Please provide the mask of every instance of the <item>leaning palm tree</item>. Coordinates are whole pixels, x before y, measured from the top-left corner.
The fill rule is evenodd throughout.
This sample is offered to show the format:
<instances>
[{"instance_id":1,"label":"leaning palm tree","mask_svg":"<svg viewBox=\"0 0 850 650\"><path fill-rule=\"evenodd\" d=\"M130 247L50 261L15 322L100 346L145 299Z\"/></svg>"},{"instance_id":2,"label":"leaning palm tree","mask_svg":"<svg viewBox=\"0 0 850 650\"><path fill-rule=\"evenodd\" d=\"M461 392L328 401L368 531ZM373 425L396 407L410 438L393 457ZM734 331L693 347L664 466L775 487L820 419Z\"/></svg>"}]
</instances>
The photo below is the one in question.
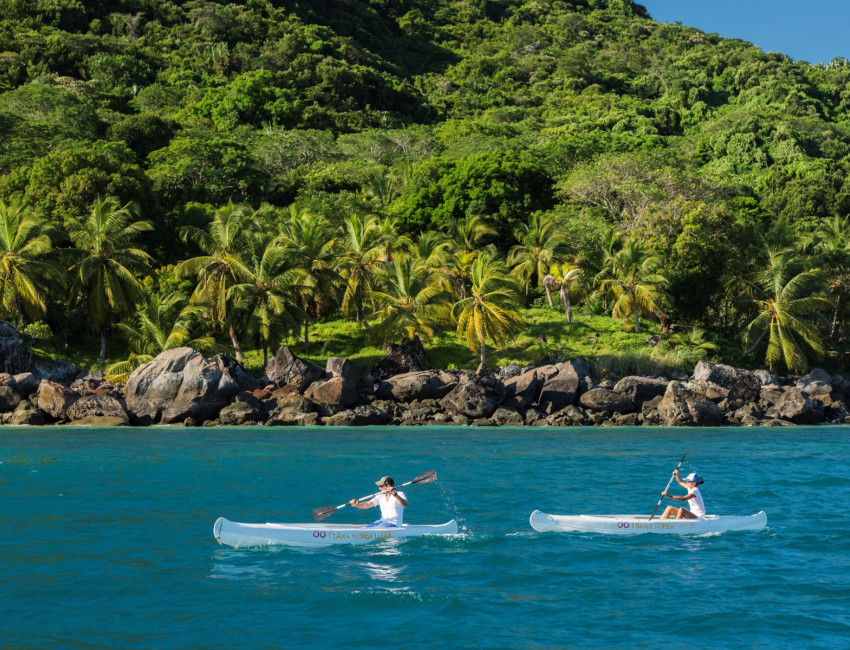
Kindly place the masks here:
<instances>
[{"instance_id":1,"label":"leaning palm tree","mask_svg":"<svg viewBox=\"0 0 850 650\"><path fill-rule=\"evenodd\" d=\"M534 212L530 217L528 223L522 224L515 229L514 235L519 243L515 245L510 249L507 259L508 265L524 279L527 294L531 278L535 278L535 285L539 287L543 286L543 279L546 275L556 256L566 242L566 235L557 231L557 225L553 219L538 212Z\"/></svg>"},{"instance_id":2,"label":"leaning palm tree","mask_svg":"<svg viewBox=\"0 0 850 650\"><path fill-rule=\"evenodd\" d=\"M600 291L613 300L612 318L633 319L635 331L640 332L640 314L654 313L663 294L663 288L668 282L657 271L661 265L661 258L649 255L644 247L634 238L629 238L622 247L607 259L604 279L600 282Z\"/></svg>"},{"instance_id":3,"label":"leaning palm tree","mask_svg":"<svg viewBox=\"0 0 850 650\"><path fill-rule=\"evenodd\" d=\"M147 272L150 255L135 246L135 241L143 232L154 230L150 221L136 221L136 208L131 202L121 207L115 199L107 198L97 202L87 218L68 217L65 222L67 231L75 249L71 254L76 258L76 263L68 270L72 281L71 293L83 303L93 329L101 335L101 345L99 363L104 364L106 349L106 329L113 319L129 316L143 297L143 289L137 277Z\"/></svg>"},{"instance_id":4,"label":"leaning palm tree","mask_svg":"<svg viewBox=\"0 0 850 650\"><path fill-rule=\"evenodd\" d=\"M561 304L567 316L568 325L572 323L572 310L570 298L570 291L572 286L582 271L577 265L568 263L555 263L551 265L548 273L544 276L543 283L547 296L550 308L554 307L551 295L551 290L558 289Z\"/></svg>"},{"instance_id":5,"label":"leaning palm tree","mask_svg":"<svg viewBox=\"0 0 850 650\"><path fill-rule=\"evenodd\" d=\"M800 270L794 250L783 248L778 250L769 247L765 250L766 262L763 268L744 279L742 303L756 310L758 315L745 327L744 338L748 353L753 352L767 335L768 339L765 361L771 370L781 361L789 371L805 371L808 365L807 357L822 358L823 348L816 321L824 319L819 310L830 307L831 303L826 296L826 281L819 269Z\"/></svg>"},{"instance_id":6,"label":"leaning palm tree","mask_svg":"<svg viewBox=\"0 0 850 650\"><path fill-rule=\"evenodd\" d=\"M520 285L503 264L488 254L482 254L471 265L471 285L469 297L459 300L454 306L453 315L457 323L457 334L461 340L465 339L469 349L480 354L479 371L486 366L486 342L488 337L495 345L501 345L521 331L523 327L523 323L515 308L522 300Z\"/></svg>"},{"instance_id":7,"label":"leaning palm tree","mask_svg":"<svg viewBox=\"0 0 850 650\"><path fill-rule=\"evenodd\" d=\"M193 322L200 319L204 310L202 305L190 304L187 296L181 292L176 292L165 298L155 294L149 296L146 302L139 306L132 320L118 324L118 328L127 341L131 351L127 360L115 363L106 368L105 372L107 380L115 382L126 382L133 370L146 363L162 352L180 347L187 346L199 351L212 350L216 341L211 337L192 337L191 333Z\"/></svg>"},{"instance_id":8,"label":"leaning palm tree","mask_svg":"<svg viewBox=\"0 0 850 650\"><path fill-rule=\"evenodd\" d=\"M371 214L361 218L355 214L349 214L342 220L342 235L339 241L341 249L341 275L345 288L341 306L344 313L354 310L357 324L361 324L364 314L364 302L375 281L377 274L383 265L384 245L384 235L377 218Z\"/></svg>"},{"instance_id":9,"label":"leaning palm tree","mask_svg":"<svg viewBox=\"0 0 850 650\"><path fill-rule=\"evenodd\" d=\"M192 226L181 229L181 236L185 242L193 242L203 254L180 262L175 269L175 277L197 279L197 284L191 298L192 302L209 305L210 318L217 327L226 327L237 359L242 360L244 356L239 343L228 300L228 289L249 275L244 259L246 236L251 230L253 224L246 219L246 212L240 207L230 203L216 211L213 219L205 229Z\"/></svg>"},{"instance_id":10,"label":"leaning palm tree","mask_svg":"<svg viewBox=\"0 0 850 650\"><path fill-rule=\"evenodd\" d=\"M449 296L433 273L426 270L422 263L410 257L396 259L379 281L380 289L369 293L370 300L376 304L376 309L370 318L377 324L370 332L371 336L383 342L397 339L402 337L412 339L418 336L422 339L432 338L438 326L447 324L450 320Z\"/></svg>"},{"instance_id":11,"label":"leaning palm tree","mask_svg":"<svg viewBox=\"0 0 850 650\"><path fill-rule=\"evenodd\" d=\"M269 346L284 335L297 333L306 316L296 302L299 289L297 271L291 264L293 260L284 248L278 245L272 233L254 233L248 236L246 255L246 273L242 282L235 284L228 289L228 301L234 306L234 310L244 321L246 334L257 336L263 351L264 366L267 362Z\"/></svg>"},{"instance_id":12,"label":"leaning palm tree","mask_svg":"<svg viewBox=\"0 0 850 650\"><path fill-rule=\"evenodd\" d=\"M337 303L341 292L337 246L338 233L323 216L299 209L293 205L288 219L281 224L277 242L286 252L297 275L296 291L298 304L305 313L303 324L303 336L305 345L310 345L309 332L310 324L318 319L326 309Z\"/></svg>"},{"instance_id":13,"label":"leaning palm tree","mask_svg":"<svg viewBox=\"0 0 850 650\"><path fill-rule=\"evenodd\" d=\"M46 289L49 279L59 277L62 272L59 264L49 259L52 243L46 227L35 212L20 204L15 203L7 204L0 200L0 319L8 319L14 314L19 324L24 313L37 320L46 314Z\"/></svg>"}]
</instances>

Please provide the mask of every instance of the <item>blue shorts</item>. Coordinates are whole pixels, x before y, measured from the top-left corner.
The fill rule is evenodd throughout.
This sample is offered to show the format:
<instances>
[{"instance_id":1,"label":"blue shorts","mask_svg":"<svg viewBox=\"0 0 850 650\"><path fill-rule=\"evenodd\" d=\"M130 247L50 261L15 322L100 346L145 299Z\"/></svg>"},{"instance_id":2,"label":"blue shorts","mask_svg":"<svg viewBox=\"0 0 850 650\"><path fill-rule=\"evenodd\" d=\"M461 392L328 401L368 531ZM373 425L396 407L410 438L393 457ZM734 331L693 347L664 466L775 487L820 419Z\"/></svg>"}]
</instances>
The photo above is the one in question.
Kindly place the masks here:
<instances>
[{"instance_id":1,"label":"blue shorts","mask_svg":"<svg viewBox=\"0 0 850 650\"><path fill-rule=\"evenodd\" d=\"M396 528L400 526L392 523L385 522L379 519L371 523L366 525L365 527L389 527Z\"/></svg>"}]
</instances>

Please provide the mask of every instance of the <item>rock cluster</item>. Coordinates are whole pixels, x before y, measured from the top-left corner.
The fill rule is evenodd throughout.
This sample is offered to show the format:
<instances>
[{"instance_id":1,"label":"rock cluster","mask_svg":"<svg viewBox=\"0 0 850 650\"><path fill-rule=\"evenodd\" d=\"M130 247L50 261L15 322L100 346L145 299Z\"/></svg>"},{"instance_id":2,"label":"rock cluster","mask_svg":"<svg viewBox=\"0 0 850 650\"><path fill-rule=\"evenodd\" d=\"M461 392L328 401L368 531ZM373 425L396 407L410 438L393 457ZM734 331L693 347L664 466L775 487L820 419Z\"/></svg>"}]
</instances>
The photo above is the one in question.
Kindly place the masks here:
<instances>
[{"instance_id":1,"label":"rock cluster","mask_svg":"<svg viewBox=\"0 0 850 650\"><path fill-rule=\"evenodd\" d=\"M584 359L533 368L519 368L514 364L493 374L483 368L479 372L420 369L416 350L394 348L388 362L377 365L380 373L365 375L348 359L331 357L324 369L297 357L291 350L282 346L268 364L263 379L255 380L235 360L223 355L208 358L189 348L170 349L134 371L125 386L108 384L100 372L78 372L66 362L43 364L18 373L0 373L0 423L14 425L56 423L91 426L177 424L189 426L240 425L292 426L439 425L511 426L717 426L726 425L771 426L798 424L850 423L850 380L818 370L782 383L765 371L751 371L700 361L690 378L626 377L616 381L594 382L590 365ZM8 367L20 369L14 348Z\"/></svg>"}]
</instances>

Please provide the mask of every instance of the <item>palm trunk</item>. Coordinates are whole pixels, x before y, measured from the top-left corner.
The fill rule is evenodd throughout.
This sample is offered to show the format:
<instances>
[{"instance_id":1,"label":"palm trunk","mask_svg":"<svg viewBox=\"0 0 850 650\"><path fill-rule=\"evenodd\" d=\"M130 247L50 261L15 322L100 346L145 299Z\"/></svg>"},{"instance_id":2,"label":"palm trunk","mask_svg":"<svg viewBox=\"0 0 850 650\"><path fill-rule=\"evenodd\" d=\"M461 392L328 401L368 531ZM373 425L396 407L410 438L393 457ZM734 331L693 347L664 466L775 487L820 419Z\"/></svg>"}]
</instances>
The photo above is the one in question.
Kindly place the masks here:
<instances>
[{"instance_id":1,"label":"palm trunk","mask_svg":"<svg viewBox=\"0 0 850 650\"><path fill-rule=\"evenodd\" d=\"M562 285L559 291L561 302L567 316L567 323L570 324L572 323L572 314L571 303L569 297L569 293L567 289Z\"/></svg>"},{"instance_id":2,"label":"palm trunk","mask_svg":"<svg viewBox=\"0 0 850 650\"><path fill-rule=\"evenodd\" d=\"M480 348L480 364L478 370L480 373L486 365L486 345L482 340Z\"/></svg>"},{"instance_id":3,"label":"palm trunk","mask_svg":"<svg viewBox=\"0 0 850 650\"><path fill-rule=\"evenodd\" d=\"M548 285L544 285L548 301L549 306L550 308L554 308L553 300L552 299L550 287Z\"/></svg>"},{"instance_id":4,"label":"palm trunk","mask_svg":"<svg viewBox=\"0 0 850 650\"><path fill-rule=\"evenodd\" d=\"M101 330L101 346L100 351L99 364L102 365L105 363L106 343L106 326L104 325Z\"/></svg>"},{"instance_id":5,"label":"palm trunk","mask_svg":"<svg viewBox=\"0 0 850 650\"><path fill-rule=\"evenodd\" d=\"M309 320L305 318L304 325L304 335L303 339L305 347L307 347L310 345L309 336Z\"/></svg>"},{"instance_id":6,"label":"palm trunk","mask_svg":"<svg viewBox=\"0 0 850 650\"><path fill-rule=\"evenodd\" d=\"M239 344L234 328L231 323L229 326L229 334L233 348L234 348L237 360L241 361L245 359L244 355Z\"/></svg>"}]
</instances>

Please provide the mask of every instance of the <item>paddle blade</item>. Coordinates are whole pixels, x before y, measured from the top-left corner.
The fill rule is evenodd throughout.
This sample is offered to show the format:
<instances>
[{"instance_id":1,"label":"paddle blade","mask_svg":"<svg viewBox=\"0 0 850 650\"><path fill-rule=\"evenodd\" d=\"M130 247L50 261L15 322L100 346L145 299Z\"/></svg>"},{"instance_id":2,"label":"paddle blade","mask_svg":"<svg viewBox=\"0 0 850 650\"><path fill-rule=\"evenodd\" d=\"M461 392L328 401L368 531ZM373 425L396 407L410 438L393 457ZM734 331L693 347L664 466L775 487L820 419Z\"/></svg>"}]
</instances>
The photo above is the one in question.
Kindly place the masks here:
<instances>
[{"instance_id":1,"label":"paddle blade","mask_svg":"<svg viewBox=\"0 0 850 650\"><path fill-rule=\"evenodd\" d=\"M319 521L323 520L327 518L334 513L338 509L335 507L321 507L313 510L313 517L315 521Z\"/></svg>"},{"instance_id":2,"label":"paddle blade","mask_svg":"<svg viewBox=\"0 0 850 650\"><path fill-rule=\"evenodd\" d=\"M437 477L436 471L432 470L428 470L415 478L409 484L420 484L429 483L435 481Z\"/></svg>"}]
</instances>

